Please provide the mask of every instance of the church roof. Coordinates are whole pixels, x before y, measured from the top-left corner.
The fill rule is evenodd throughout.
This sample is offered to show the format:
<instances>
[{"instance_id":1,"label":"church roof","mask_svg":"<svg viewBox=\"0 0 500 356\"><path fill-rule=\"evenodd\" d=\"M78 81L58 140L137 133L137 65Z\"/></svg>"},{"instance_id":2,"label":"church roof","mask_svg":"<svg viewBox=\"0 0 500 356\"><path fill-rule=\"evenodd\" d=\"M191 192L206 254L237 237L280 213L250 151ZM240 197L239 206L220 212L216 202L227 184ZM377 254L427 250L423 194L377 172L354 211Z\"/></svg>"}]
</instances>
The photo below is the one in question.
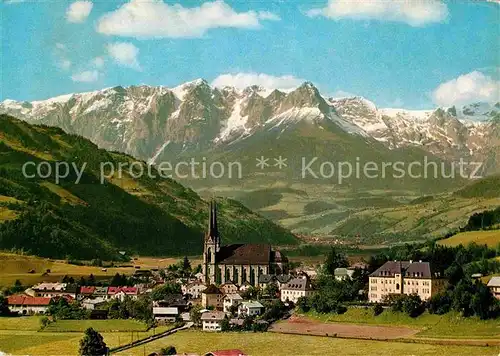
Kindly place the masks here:
<instances>
[{"instance_id":1,"label":"church roof","mask_svg":"<svg viewBox=\"0 0 500 356\"><path fill-rule=\"evenodd\" d=\"M233 245L222 246L216 256L217 263L222 264L248 265L250 264L254 265L259 264L266 265L270 263L272 258L271 255L271 246L268 244L231 244Z\"/></svg>"}]
</instances>

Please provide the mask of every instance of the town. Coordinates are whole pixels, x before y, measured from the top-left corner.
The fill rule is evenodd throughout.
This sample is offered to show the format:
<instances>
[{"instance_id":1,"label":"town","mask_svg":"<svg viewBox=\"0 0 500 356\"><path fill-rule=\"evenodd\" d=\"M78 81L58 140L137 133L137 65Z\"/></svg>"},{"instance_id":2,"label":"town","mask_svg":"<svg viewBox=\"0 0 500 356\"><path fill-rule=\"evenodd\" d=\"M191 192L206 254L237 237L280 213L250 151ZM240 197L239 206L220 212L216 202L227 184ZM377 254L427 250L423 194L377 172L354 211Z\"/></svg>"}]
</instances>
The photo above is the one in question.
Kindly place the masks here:
<instances>
[{"instance_id":1,"label":"town","mask_svg":"<svg viewBox=\"0 0 500 356\"><path fill-rule=\"evenodd\" d=\"M449 248L436 245L417 246L407 245L403 248L395 248L387 254L373 256L369 261L352 263L340 251L333 247L322 264L315 268L292 267L284 253L273 249L268 245L248 244L222 245L218 227L216 203L211 203L208 228L205 236L202 264L194 267L187 257L163 269L136 269L133 275L117 274L108 280L97 281L93 275L77 280L66 276L59 282L43 282L27 287L18 282L4 293L1 315L20 318L41 315L40 324L42 329L64 320L82 321L86 320L133 319L143 321L154 331L153 335L109 348L96 331L90 328L85 331L85 339L94 345L81 344L80 353L86 355L85 347L99 347L103 354L114 353L136 347L187 329L198 329L203 332L271 332L308 333L300 328L301 315L344 315L351 309L363 309L374 318L384 313L399 312L417 320L422 313L441 315L456 311L464 317L477 317L483 321L500 317L500 277L493 277L485 284L482 272L498 269L498 263L487 263L483 258L499 256L500 251L473 244L466 247ZM206 355L245 355L245 350L232 349L228 350L206 350ZM176 354L174 344L167 350L158 350L155 354ZM405 257L420 256L420 260L406 259L391 259L398 255ZM322 335L329 336L326 328Z\"/></svg>"}]
</instances>

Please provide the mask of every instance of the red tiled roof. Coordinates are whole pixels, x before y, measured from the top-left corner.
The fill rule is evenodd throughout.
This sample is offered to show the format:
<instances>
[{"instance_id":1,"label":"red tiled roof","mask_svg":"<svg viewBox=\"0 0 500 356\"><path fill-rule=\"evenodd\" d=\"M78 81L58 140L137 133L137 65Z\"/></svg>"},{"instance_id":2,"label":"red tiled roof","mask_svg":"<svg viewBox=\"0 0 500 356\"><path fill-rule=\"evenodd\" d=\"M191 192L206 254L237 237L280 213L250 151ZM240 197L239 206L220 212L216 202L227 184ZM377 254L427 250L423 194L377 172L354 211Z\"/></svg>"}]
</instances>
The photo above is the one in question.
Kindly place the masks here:
<instances>
[{"instance_id":1,"label":"red tiled roof","mask_svg":"<svg viewBox=\"0 0 500 356\"><path fill-rule=\"evenodd\" d=\"M95 290L95 287L91 286L82 286L80 289L80 293L83 294L93 294Z\"/></svg>"},{"instance_id":2,"label":"red tiled roof","mask_svg":"<svg viewBox=\"0 0 500 356\"><path fill-rule=\"evenodd\" d=\"M111 295L118 294L116 293L122 292L128 295L134 295L138 294L138 288L136 287L108 287L108 294Z\"/></svg>"},{"instance_id":3,"label":"red tiled roof","mask_svg":"<svg viewBox=\"0 0 500 356\"><path fill-rule=\"evenodd\" d=\"M34 306L38 306L49 305L50 302L52 298L42 297L36 297L21 295L15 295L13 296L9 296L7 299L8 305L19 305Z\"/></svg>"},{"instance_id":4,"label":"red tiled roof","mask_svg":"<svg viewBox=\"0 0 500 356\"><path fill-rule=\"evenodd\" d=\"M111 295L117 294L119 291L120 293L121 287L108 287L108 289L107 293Z\"/></svg>"},{"instance_id":5,"label":"red tiled roof","mask_svg":"<svg viewBox=\"0 0 500 356\"><path fill-rule=\"evenodd\" d=\"M244 352L238 349L231 349L229 350L224 350L212 351L206 354L206 355L221 356L248 356Z\"/></svg>"},{"instance_id":6,"label":"red tiled roof","mask_svg":"<svg viewBox=\"0 0 500 356\"><path fill-rule=\"evenodd\" d=\"M134 287L122 287L122 290L125 294L129 295L134 294L132 295L138 294L138 288Z\"/></svg>"}]
</instances>

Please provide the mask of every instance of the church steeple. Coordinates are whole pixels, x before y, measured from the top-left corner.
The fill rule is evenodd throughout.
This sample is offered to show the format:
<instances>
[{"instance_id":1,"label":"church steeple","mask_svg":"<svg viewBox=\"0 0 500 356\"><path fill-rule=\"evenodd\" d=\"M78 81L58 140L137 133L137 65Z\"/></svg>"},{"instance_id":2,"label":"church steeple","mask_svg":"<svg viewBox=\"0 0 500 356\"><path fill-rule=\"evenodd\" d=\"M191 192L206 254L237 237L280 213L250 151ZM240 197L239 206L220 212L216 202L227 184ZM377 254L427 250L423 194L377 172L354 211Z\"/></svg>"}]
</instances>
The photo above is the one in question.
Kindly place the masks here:
<instances>
[{"instance_id":1,"label":"church steeple","mask_svg":"<svg viewBox=\"0 0 500 356\"><path fill-rule=\"evenodd\" d=\"M211 201L210 204L209 219L208 224L208 228L206 236L206 241L209 242L215 243L219 246L219 236L217 218L217 207L215 201Z\"/></svg>"},{"instance_id":2,"label":"church steeple","mask_svg":"<svg viewBox=\"0 0 500 356\"><path fill-rule=\"evenodd\" d=\"M218 230L217 217L217 207L215 201L211 201L210 204L208 227L207 232L205 236L204 246L203 263L203 270L202 270L204 277L206 283L215 283L216 271L216 256L220 249L220 238Z\"/></svg>"}]
</instances>

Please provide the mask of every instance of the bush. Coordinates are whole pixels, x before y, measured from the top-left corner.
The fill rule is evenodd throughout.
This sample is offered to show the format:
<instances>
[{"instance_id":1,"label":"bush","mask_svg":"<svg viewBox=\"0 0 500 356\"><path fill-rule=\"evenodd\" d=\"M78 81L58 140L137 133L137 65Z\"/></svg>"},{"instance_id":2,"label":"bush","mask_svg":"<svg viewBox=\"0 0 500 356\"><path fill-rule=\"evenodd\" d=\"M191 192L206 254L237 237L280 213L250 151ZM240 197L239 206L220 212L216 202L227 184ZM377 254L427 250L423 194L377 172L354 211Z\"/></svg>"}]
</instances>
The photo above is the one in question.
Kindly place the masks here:
<instances>
[{"instance_id":1,"label":"bush","mask_svg":"<svg viewBox=\"0 0 500 356\"><path fill-rule=\"evenodd\" d=\"M377 316L383 313L383 308L381 304L377 303L374 304L372 309L373 309L374 316Z\"/></svg>"}]
</instances>

